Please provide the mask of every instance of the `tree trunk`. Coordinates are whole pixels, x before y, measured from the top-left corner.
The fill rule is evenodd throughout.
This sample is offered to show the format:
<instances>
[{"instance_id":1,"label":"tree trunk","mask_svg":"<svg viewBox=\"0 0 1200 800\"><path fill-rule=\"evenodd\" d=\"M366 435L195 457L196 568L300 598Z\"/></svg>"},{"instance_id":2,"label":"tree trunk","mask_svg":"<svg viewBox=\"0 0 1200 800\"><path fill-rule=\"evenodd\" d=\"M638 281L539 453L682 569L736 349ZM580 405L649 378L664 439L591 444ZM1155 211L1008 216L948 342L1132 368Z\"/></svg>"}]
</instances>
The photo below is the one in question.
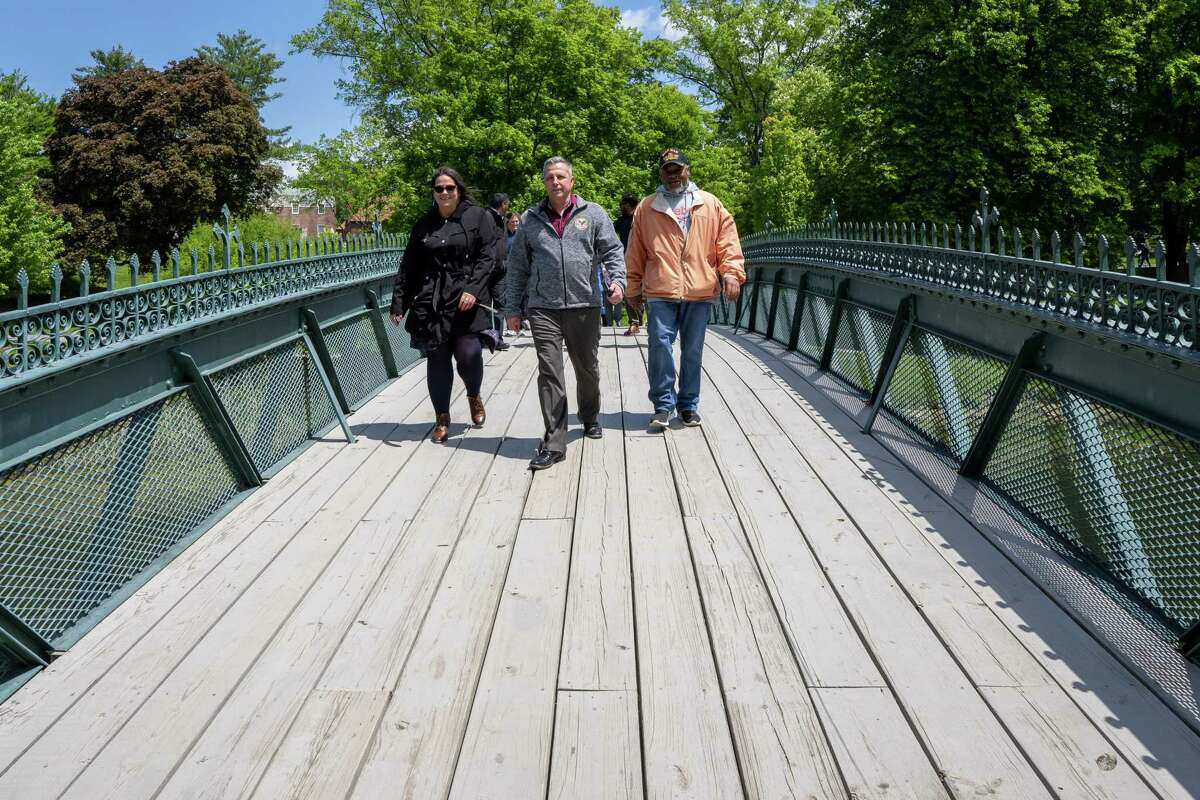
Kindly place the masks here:
<instances>
[{"instance_id":1,"label":"tree trunk","mask_svg":"<svg viewBox=\"0 0 1200 800\"><path fill-rule=\"evenodd\" d=\"M1167 271L1167 279L1173 281L1187 283L1189 279L1186 251L1191 231L1193 210L1181 204L1164 200L1162 205L1163 223L1163 241L1166 253Z\"/></svg>"}]
</instances>

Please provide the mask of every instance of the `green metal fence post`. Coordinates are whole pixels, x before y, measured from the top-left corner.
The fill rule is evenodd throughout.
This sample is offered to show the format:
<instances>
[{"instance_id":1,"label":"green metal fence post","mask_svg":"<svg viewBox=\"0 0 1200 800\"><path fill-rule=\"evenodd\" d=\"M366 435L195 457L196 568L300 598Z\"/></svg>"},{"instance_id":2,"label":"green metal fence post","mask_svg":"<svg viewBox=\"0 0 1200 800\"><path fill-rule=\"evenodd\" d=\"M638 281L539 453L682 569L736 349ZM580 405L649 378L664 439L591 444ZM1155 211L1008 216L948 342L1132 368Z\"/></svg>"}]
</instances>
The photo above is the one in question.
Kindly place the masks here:
<instances>
[{"instance_id":1,"label":"green metal fence post","mask_svg":"<svg viewBox=\"0 0 1200 800\"><path fill-rule=\"evenodd\" d=\"M798 341L800 333L801 318L803 313L805 292L807 287L808 276L808 272L802 272L798 279L796 303L792 319L792 324L787 345L787 351L795 351L798 345Z\"/></svg>"},{"instance_id":2,"label":"green metal fence post","mask_svg":"<svg viewBox=\"0 0 1200 800\"><path fill-rule=\"evenodd\" d=\"M374 290L367 289L366 294L366 302L371 311L369 315L379 346L386 372L389 378L396 378L400 375L393 350L385 327L387 323L384 317L378 296Z\"/></svg>"},{"instance_id":3,"label":"green metal fence post","mask_svg":"<svg viewBox=\"0 0 1200 800\"><path fill-rule=\"evenodd\" d=\"M967 453L958 472L966 477L977 479L981 476L997 444L1004 427L1021 394L1025 379L1025 370L1036 363L1037 356L1044 344L1044 334L1038 331L1027 338L1010 364Z\"/></svg>"},{"instance_id":4,"label":"green metal fence post","mask_svg":"<svg viewBox=\"0 0 1200 800\"><path fill-rule=\"evenodd\" d=\"M45 640L4 605L0 603L0 648L6 649L23 662L33 667L47 665L54 650L51 644Z\"/></svg>"},{"instance_id":5,"label":"green metal fence post","mask_svg":"<svg viewBox=\"0 0 1200 800\"><path fill-rule=\"evenodd\" d=\"M243 484L248 487L261 486L264 481L248 449L232 422L231 418L209 380L201 371L193 358L185 352L178 350L171 350L172 356L179 369L188 380L202 412L206 414L220 445L223 449Z\"/></svg>"},{"instance_id":6,"label":"green metal fence post","mask_svg":"<svg viewBox=\"0 0 1200 800\"><path fill-rule=\"evenodd\" d=\"M819 366L820 371L828 371L835 347L837 333L844 310L844 301L848 291L850 278L842 278L836 287L829 327L825 340Z\"/></svg>"},{"instance_id":7,"label":"green metal fence post","mask_svg":"<svg viewBox=\"0 0 1200 800\"><path fill-rule=\"evenodd\" d=\"M902 299L897 308L881 360L879 374L874 382L868 402L868 410L861 427L864 433L870 433L876 418L885 400L888 387L901 359L915 321L915 295L908 295Z\"/></svg>"},{"instance_id":8,"label":"green metal fence post","mask_svg":"<svg viewBox=\"0 0 1200 800\"><path fill-rule=\"evenodd\" d=\"M352 410L346 398L326 343L320 322L314 311L306 308L303 313L307 333L316 358L316 362L321 368L323 372L323 379L331 388L335 405L342 415L349 415Z\"/></svg>"},{"instance_id":9,"label":"green metal fence post","mask_svg":"<svg viewBox=\"0 0 1200 800\"><path fill-rule=\"evenodd\" d=\"M339 383L337 390L331 380L332 366L328 359L328 350L324 351L326 360L323 360L315 342L307 333L302 333L302 339L314 370L320 379L349 443L354 443L356 439L349 425L344 411L345 399L341 392ZM318 336L320 336L318 322L313 314L313 324L317 325ZM324 349L324 340L320 338L321 346ZM305 310L309 315L313 312Z\"/></svg>"},{"instance_id":10,"label":"green metal fence post","mask_svg":"<svg viewBox=\"0 0 1200 800\"><path fill-rule=\"evenodd\" d=\"M769 340L772 338L777 317L778 308L780 301L781 288L783 283L783 278L785 270L783 268L776 270L774 278L774 288L768 313L768 317L765 338Z\"/></svg>"}]
</instances>

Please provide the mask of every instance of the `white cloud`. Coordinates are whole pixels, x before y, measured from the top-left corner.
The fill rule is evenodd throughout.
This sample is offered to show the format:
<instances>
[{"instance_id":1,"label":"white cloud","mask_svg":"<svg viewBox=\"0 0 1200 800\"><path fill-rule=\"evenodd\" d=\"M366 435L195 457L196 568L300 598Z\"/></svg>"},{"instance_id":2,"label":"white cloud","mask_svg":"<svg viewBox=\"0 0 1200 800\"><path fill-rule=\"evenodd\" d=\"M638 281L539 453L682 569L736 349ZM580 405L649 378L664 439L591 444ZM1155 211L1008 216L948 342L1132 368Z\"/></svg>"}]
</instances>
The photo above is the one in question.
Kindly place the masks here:
<instances>
[{"instance_id":1,"label":"white cloud","mask_svg":"<svg viewBox=\"0 0 1200 800\"><path fill-rule=\"evenodd\" d=\"M621 10L621 25L638 29L646 39L659 37L674 41L683 37L683 32L674 26L663 14L660 8L654 6Z\"/></svg>"}]
</instances>

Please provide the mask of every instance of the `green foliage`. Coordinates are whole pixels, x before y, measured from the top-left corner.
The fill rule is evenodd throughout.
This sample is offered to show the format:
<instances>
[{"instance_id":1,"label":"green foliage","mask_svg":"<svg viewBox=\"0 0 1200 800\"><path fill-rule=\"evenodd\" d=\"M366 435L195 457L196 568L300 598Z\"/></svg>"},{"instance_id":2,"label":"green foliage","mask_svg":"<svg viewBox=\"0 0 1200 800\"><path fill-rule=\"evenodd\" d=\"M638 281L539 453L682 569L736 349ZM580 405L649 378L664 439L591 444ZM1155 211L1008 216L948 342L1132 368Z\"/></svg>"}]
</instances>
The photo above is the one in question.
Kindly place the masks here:
<instances>
[{"instance_id":1,"label":"green foliage","mask_svg":"<svg viewBox=\"0 0 1200 800\"><path fill-rule=\"evenodd\" d=\"M302 241L305 237L295 226L281 221L269 213L259 211L251 213L247 216L233 218L230 224L238 229L248 260L254 242L275 244L290 241ZM185 265L190 263L190 252L195 249L202 267L206 269L208 248L214 247L217 264L221 263L221 242L213 233L213 223L224 225L224 218L216 218L206 222L198 222L186 235L178 246ZM333 235L321 238L335 239Z\"/></svg>"},{"instance_id":2,"label":"green foliage","mask_svg":"<svg viewBox=\"0 0 1200 800\"><path fill-rule=\"evenodd\" d=\"M394 209L416 201L415 197L400 197L396 190L404 181L397 177L396 159L384 128L369 117L355 128L332 138L322 136L317 145L301 147L299 157L300 169L298 178L291 182L295 188L312 190L317 196L334 198L337 221L342 222L354 217L371 219L377 212L381 217L389 216Z\"/></svg>"},{"instance_id":3,"label":"green foliage","mask_svg":"<svg viewBox=\"0 0 1200 800\"><path fill-rule=\"evenodd\" d=\"M265 42L249 34L243 29L232 35L218 34L216 46L203 46L196 48L195 53L200 58L223 67L233 81L251 100L260 111L268 103L282 96L282 92L272 91L272 87L287 80L276 73L285 63L273 53L266 50ZM272 129L267 132L277 140L283 138L289 132L289 128ZM280 141L275 143L281 146L286 143Z\"/></svg>"},{"instance_id":4,"label":"green foliage","mask_svg":"<svg viewBox=\"0 0 1200 800\"><path fill-rule=\"evenodd\" d=\"M108 76L134 69L144 69L146 66L143 61L131 52L126 50L119 44L107 50L94 49L89 53L93 60L93 64L78 68L72 75L72 79L78 83L89 77Z\"/></svg>"},{"instance_id":5,"label":"green foliage","mask_svg":"<svg viewBox=\"0 0 1200 800\"><path fill-rule=\"evenodd\" d=\"M837 20L830 0L754 0L733 4L723 0L665 0L664 7L672 23L685 34L674 49L659 57L658 65L665 71L699 88L705 101L718 104L722 132L742 145L749 166L756 166L764 155L767 119L772 115L774 97L780 84L816 62Z\"/></svg>"},{"instance_id":6,"label":"green foliage","mask_svg":"<svg viewBox=\"0 0 1200 800\"><path fill-rule=\"evenodd\" d=\"M615 211L620 193L652 188L657 154L668 144L688 148L698 145L705 135L696 99L653 79L650 52L636 31L620 27L618 10L582 0L416 0L400 9L383 0L331 0L320 24L292 39L297 49L349 58L349 74L341 90L382 124L395 160L392 169L399 221L411 220L428 206L428 177L440 163L455 165L481 197L504 190L518 208L541 196L540 166L549 155L563 155L574 162L579 193Z\"/></svg>"},{"instance_id":7,"label":"green foliage","mask_svg":"<svg viewBox=\"0 0 1200 800\"><path fill-rule=\"evenodd\" d=\"M62 239L68 227L34 192L38 173L47 162L42 153L42 144L52 124L53 102L27 88L24 77L17 73L0 74L0 296L14 292L17 272L24 267L29 275L32 290L45 290L49 285L50 268L63 250Z\"/></svg>"},{"instance_id":8,"label":"green foliage","mask_svg":"<svg viewBox=\"0 0 1200 800\"><path fill-rule=\"evenodd\" d=\"M72 264L82 257L104 255L116 251L139 253L169 249L200 219L215 218L224 204L236 214L264 205L281 177L278 168L263 164L269 145L256 108L221 68L194 57L170 64L164 71L145 69L86 79L61 98L46 146L55 204L73 228L67 242Z\"/></svg>"}]
</instances>

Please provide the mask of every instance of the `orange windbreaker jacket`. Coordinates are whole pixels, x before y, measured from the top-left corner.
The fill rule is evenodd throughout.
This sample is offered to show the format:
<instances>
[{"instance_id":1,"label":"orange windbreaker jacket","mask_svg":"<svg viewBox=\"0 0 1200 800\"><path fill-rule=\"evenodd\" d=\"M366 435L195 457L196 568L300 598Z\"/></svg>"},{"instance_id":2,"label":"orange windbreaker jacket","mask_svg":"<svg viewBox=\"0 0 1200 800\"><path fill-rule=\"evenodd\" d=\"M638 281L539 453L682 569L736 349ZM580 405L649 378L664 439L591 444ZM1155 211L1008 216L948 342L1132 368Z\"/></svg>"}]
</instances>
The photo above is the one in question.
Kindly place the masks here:
<instances>
[{"instance_id":1,"label":"orange windbreaker jacket","mask_svg":"<svg viewBox=\"0 0 1200 800\"><path fill-rule=\"evenodd\" d=\"M695 301L712 299L719 294L723 275L732 274L743 284L746 279L743 256L734 219L714 195L697 189L694 195L689 232L686 242L679 225L658 192L643 199L635 211L626 255L627 279L627 296Z\"/></svg>"}]
</instances>

